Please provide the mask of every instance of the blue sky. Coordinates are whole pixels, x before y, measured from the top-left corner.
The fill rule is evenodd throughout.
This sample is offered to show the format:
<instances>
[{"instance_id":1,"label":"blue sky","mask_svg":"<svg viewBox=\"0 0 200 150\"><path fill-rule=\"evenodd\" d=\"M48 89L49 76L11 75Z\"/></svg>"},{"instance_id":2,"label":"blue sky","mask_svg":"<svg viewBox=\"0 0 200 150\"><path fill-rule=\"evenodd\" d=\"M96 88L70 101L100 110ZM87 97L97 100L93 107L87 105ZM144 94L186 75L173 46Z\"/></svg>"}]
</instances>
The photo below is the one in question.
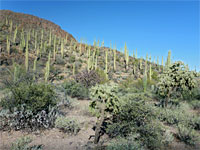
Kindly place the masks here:
<instances>
[{"instance_id":1,"label":"blue sky","mask_svg":"<svg viewBox=\"0 0 200 150\"><path fill-rule=\"evenodd\" d=\"M42 1L37 0L33 1L16 1L12 0L4 1L0 1L0 9L8 9L17 12L21 12L34 15L51 21L59 25L63 29L70 33L78 40L80 40L80 38L87 39L88 43L92 44L95 39L100 41L104 40L106 46L110 46L110 41L112 44L116 43L118 49L123 48L126 41L131 56L133 50L137 48L138 56L141 57L145 57L147 53L153 57L159 56L161 63L161 57L164 56L164 61L166 59L169 48L172 52L173 61L179 60L183 61L193 69L197 66L197 70L200 70L200 49L199 42L200 44L199 33L199 17L200 1L153 1L149 0L143 1L86 1L83 0L79 1L46 1L48 0Z\"/></svg>"}]
</instances>

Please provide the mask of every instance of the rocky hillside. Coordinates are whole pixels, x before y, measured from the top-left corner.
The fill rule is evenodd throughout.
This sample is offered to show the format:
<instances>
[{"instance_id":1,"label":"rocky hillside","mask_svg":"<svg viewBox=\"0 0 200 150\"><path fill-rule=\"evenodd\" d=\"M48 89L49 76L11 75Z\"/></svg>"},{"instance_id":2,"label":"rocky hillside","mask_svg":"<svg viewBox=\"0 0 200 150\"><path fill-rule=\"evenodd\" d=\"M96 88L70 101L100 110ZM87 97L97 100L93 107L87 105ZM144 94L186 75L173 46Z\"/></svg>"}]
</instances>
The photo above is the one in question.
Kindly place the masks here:
<instances>
[{"instance_id":1,"label":"rocky hillside","mask_svg":"<svg viewBox=\"0 0 200 150\"><path fill-rule=\"evenodd\" d=\"M130 76L134 79L138 79L143 77L146 71L148 77L156 80L158 73L162 71L162 67L151 60L151 58L147 56L145 61L143 58L137 58L137 53L133 57L129 56L128 48L124 47L124 53L122 53L113 48L104 47L104 42L94 41L94 45L88 45L85 43L78 43L72 35L63 30L57 25L49 21L30 15L20 13L16 13L8 10L0 10L0 20L3 20L0 24L0 59L1 71L5 70L5 66L10 66L14 63L26 65L29 71L33 71L35 61L36 72L38 73L40 77L44 76L46 62L48 61L48 55L50 54L51 61L49 66L51 66L49 79L52 81L59 79L69 78L76 74L81 72L84 70L94 70L98 69L105 72L105 73L109 79L115 82L119 82Z\"/></svg>"}]
</instances>

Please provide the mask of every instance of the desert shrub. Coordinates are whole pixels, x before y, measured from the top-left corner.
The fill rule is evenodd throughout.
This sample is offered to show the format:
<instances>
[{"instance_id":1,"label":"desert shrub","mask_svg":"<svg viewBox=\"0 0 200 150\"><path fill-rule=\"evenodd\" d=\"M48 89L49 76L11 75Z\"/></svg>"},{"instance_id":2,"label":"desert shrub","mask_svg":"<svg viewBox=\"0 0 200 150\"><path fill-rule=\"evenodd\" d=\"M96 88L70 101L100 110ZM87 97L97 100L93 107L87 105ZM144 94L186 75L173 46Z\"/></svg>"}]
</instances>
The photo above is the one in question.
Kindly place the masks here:
<instances>
[{"instance_id":1,"label":"desert shrub","mask_svg":"<svg viewBox=\"0 0 200 150\"><path fill-rule=\"evenodd\" d=\"M97 84L101 84L105 83L107 79L106 80L106 76L104 72L103 74L100 70L96 69L98 70L92 70L88 72L87 70L82 71L82 72L75 75L74 78L76 82L80 83L86 87L87 88L92 87L90 86L95 86Z\"/></svg>"},{"instance_id":2,"label":"desert shrub","mask_svg":"<svg viewBox=\"0 0 200 150\"><path fill-rule=\"evenodd\" d=\"M32 139L30 137L26 136L21 138L20 138L15 141L17 142L12 143L11 150L42 150L43 149L43 145L37 145L29 146L29 145L32 141Z\"/></svg>"},{"instance_id":3,"label":"desert shrub","mask_svg":"<svg viewBox=\"0 0 200 150\"><path fill-rule=\"evenodd\" d=\"M196 131L190 127L188 127L184 125L180 124L178 124L177 129L178 127L178 131L177 136L179 139L187 144L192 145L194 145L199 142L199 137L198 133L194 132Z\"/></svg>"},{"instance_id":4,"label":"desert shrub","mask_svg":"<svg viewBox=\"0 0 200 150\"><path fill-rule=\"evenodd\" d=\"M57 95L54 91L54 90L53 86L42 83L38 83L34 81L32 77L26 76L22 76L24 77L23 79L19 79L16 81L6 81L6 86L8 90L7 94L6 94L2 100L1 99L0 106L3 108L0 112L0 125L1 129L13 129L17 130L22 129L35 130L43 128L49 128L54 126L54 122L59 113L59 112L56 105L57 105Z\"/></svg>"},{"instance_id":5,"label":"desert shrub","mask_svg":"<svg viewBox=\"0 0 200 150\"><path fill-rule=\"evenodd\" d=\"M71 55L70 54L69 61L70 63L74 63L76 60L75 56Z\"/></svg>"},{"instance_id":6,"label":"desert shrub","mask_svg":"<svg viewBox=\"0 0 200 150\"><path fill-rule=\"evenodd\" d=\"M134 139L131 135L131 137L123 138L121 137L110 143L108 145L106 148L108 150L145 150L145 148L141 146L141 144L137 141L135 141L135 137Z\"/></svg>"},{"instance_id":7,"label":"desert shrub","mask_svg":"<svg viewBox=\"0 0 200 150\"><path fill-rule=\"evenodd\" d=\"M21 106L24 105L24 109L29 110L30 110L34 113L36 113L39 111L43 110L47 111L48 107L52 107L56 105L56 96L53 90L53 87L49 85L47 85L43 83L32 83L22 82L16 85L9 85L9 87L11 94L4 98L0 103L0 104L4 109L8 109L12 112L15 110L13 109L21 110Z\"/></svg>"},{"instance_id":8,"label":"desert shrub","mask_svg":"<svg viewBox=\"0 0 200 150\"><path fill-rule=\"evenodd\" d=\"M190 126L191 125L195 130L200 130L200 117L199 116L195 116L191 118Z\"/></svg>"},{"instance_id":9,"label":"desert shrub","mask_svg":"<svg viewBox=\"0 0 200 150\"><path fill-rule=\"evenodd\" d=\"M194 110L195 109L200 109L200 100L194 100L190 102L190 103Z\"/></svg>"},{"instance_id":10,"label":"desert shrub","mask_svg":"<svg viewBox=\"0 0 200 150\"><path fill-rule=\"evenodd\" d=\"M106 130L107 134L111 137L122 136L122 137L126 137L132 134L132 133L136 133L140 135L139 136L138 140L139 140L150 149L160 149L163 145L167 144L167 140L168 141L165 137L165 130L162 125L157 122L159 121L156 121L156 114L151 106L146 104L144 100L134 100L130 98L126 98L126 96L124 96L120 101L119 110L117 114L113 116L113 118L112 123L108 124L108 128Z\"/></svg>"},{"instance_id":11,"label":"desert shrub","mask_svg":"<svg viewBox=\"0 0 200 150\"><path fill-rule=\"evenodd\" d=\"M80 127L77 121L73 119L68 118L61 116L63 117L58 117L55 122L55 127L56 127L63 131L63 132L72 133L70 134L75 134L75 135L80 131Z\"/></svg>"},{"instance_id":12,"label":"desert shrub","mask_svg":"<svg viewBox=\"0 0 200 150\"><path fill-rule=\"evenodd\" d=\"M63 87L68 95L72 97L72 98L76 97L81 99L82 98L88 98L88 89L83 86L82 84L78 83L77 82L72 80L73 81L65 81L62 86L63 86Z\"/></svg>"}]
</instances>

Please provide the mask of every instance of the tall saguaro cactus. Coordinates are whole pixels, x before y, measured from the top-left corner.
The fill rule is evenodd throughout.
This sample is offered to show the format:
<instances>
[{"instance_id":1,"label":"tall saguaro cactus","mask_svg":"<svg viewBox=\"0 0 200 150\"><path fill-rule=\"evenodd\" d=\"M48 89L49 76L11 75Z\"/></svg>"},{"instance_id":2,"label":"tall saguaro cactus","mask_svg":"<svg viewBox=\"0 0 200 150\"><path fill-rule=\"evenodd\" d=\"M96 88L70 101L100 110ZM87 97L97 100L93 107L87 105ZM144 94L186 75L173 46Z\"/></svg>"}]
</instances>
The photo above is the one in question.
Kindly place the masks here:
<instances>
[{"instance_id":1,"label":"tall saguaro cactus","mask_svg":"<svg viewBox=\"0 0 200 150\"><path fill-rule=\"evenodd\" d=\"M106 50L105 59L105 72L107 76L108 70L108 50Z\"/></svg>"},{"instance_id":2,"label":"tall saguaro cactus","mask_svg":"<svg viewBox=\"0 0 200 150\"><path fill-rule=\"evenodd\" d=\"M170 65L171 63L171 50L169 50L168 53L166 64L167 69Z\"/></svg>"},{"instance_id":3,"label":"tall saguaro cactus","mask_svg":"<svg viewBox=\"0 0 200 150\"><path fill-rule=\"evenodd\" d=\"M61 44L61 55L63 59L64 57L64 44L62 39Z\"/></svg>"},{"instance_id":4,"label":"tall saguaro cactus","mask_svg":"<svg viewBox=\"0 0 200 150\"><path fill-rule=\"evenodd\" d=\"M114 71L116 71L116 44L114 50L113 48L114 58Z\"/></svg>"},{"instance_id":5,"label":"tall saguaro cactus","mask_svg":"<svg viewBox=\"0 0 200 150\"><path fill-rule=\"evenodd\" d=\"M14 32L13 42L15 43L17 34L18 29L17 24Z\"/></svg>"},{"instance_id":6,"label":"tall saguaro cactus","mask_svg":"<svg viewBox=\"0 0 200 150\"><path fill-rule=\"evenodd\" d=\"M152 71L151 64L150 62L149 71L149 79L151 82L152 76Z\"/></svg>"},{"instance_id":7,"label":"tall saguaro cactus","mask_svg":"<svg viewBox=\"0 0 200 150\"><path fill-rule=\"evenodd\" d=\"M49 52L48 61L46 62L45 75L45 82L47 83L49 78L50 72L50 64L51 52Z\"/></svg>"},{"instance_id":8,"label":"tall saguaro cactus","mask_svg":"<svg viewBox=\"0 0 200 150\"><path fill-rule=\"evenodd\" d=\"M10 55L10 42L8 34L7 37L7 47L6 47L8 55Z\"/></svg>"},{"instance_id":9,"label":"tall saguaro cactus","mask_svg":"<svg viewBox=\"0 0 200 150\"><path fill-rule=\"evenodd\" d=\"M29 42L29 39L28 41L29 37L27 34L26 47L25 60L25 64L26 72L28 72L29 64L29 53L28 49L29 45L28 46Z\"/></svg>"},{"instance_id":10,"label":"tall saguaro cactus","mask_svg":"<svg viewBox=\"0 0 200 150\"><path fill-rule=\"evenodd\" d=\"M54 41L53 54L53 58L55 62L56 59L56 36L54 36Z\"/></svg>"},{"instance_id":11,"label":"tall saguaro cactus","mask_svg":"<svg viewBox=\"0 0 200 150\"><path fill-rule=\"evenodd\" d=\"M127 70L128 69L129 55L129 54L126 43L125 44L124 50L125 60L125 69Z\"/></svg>"}]
</instances>

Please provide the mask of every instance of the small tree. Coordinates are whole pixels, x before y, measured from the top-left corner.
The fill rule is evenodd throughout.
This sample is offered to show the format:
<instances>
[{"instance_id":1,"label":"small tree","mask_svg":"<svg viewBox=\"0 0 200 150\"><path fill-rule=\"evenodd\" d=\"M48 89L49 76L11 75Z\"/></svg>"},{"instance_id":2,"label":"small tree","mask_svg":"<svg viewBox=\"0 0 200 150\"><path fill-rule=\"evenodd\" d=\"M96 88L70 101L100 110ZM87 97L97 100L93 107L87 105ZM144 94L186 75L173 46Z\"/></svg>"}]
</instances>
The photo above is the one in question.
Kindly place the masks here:
<instances>
[{"instance_id":1,"label":"small tree","mask_svg":"<svg viewBox=\"0 0 200 150\"><path fill-rule=\"evenodd\" d=\"M184 63L179 61L170 65L160 76L160 80L158 83L158 92L160 95L165 97L165 107L167 107L168 102L170 98L175 92L180 94L180 96L182 96L182 92L185 90L191 91L196 85L195 84L195 73L190 71L189 70L184 64Z\"/></svg>"}]
</instances>

